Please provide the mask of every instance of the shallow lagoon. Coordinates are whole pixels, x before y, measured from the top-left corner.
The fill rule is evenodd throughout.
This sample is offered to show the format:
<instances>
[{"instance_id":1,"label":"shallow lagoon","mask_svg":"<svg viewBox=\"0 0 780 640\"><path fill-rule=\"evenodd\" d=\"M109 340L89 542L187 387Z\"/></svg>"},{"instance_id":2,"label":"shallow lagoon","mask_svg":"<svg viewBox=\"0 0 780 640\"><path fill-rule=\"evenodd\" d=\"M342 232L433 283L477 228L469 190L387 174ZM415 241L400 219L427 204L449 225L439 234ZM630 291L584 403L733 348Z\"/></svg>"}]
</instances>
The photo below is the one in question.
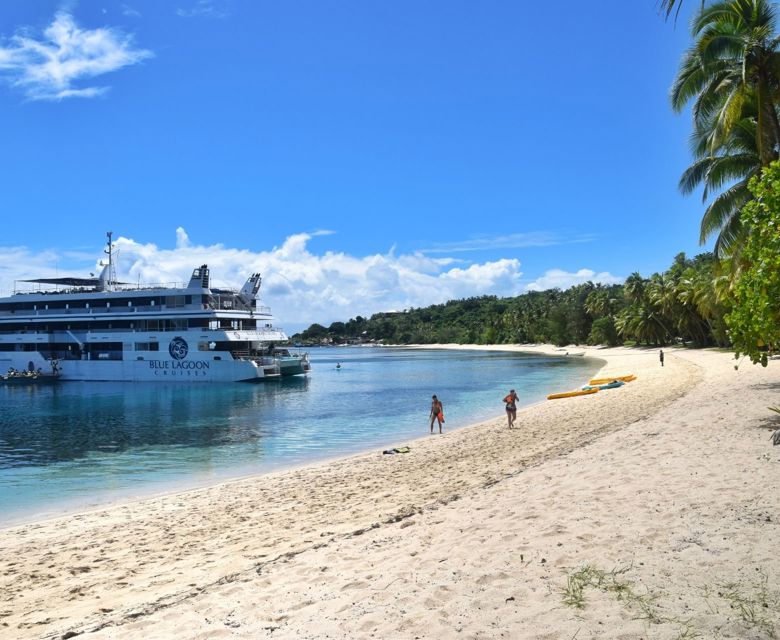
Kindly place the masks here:
<instances>
[{"instance_id":1,"label":"shallow lagoon","mask_svg":"<svg viewBox=\"0 0 780 640\"><path fill-rule=\"evenodd\" d=\"M268 381L261 384L81 383L73 382L41 387L0 387L0 526L145 495L206 485L230 478L284 468L372 449L398 445L427 434L430 397L435 392L444 402L447 430L504 414L501 399L511 387L517 390L524 405L540 401L550 392L578 388L599 366L598 361L572 357L551 357L503 352L426 350L395 348L339 347L310 350L314 371L310 377Z\"/></svg>"}]
</instances>

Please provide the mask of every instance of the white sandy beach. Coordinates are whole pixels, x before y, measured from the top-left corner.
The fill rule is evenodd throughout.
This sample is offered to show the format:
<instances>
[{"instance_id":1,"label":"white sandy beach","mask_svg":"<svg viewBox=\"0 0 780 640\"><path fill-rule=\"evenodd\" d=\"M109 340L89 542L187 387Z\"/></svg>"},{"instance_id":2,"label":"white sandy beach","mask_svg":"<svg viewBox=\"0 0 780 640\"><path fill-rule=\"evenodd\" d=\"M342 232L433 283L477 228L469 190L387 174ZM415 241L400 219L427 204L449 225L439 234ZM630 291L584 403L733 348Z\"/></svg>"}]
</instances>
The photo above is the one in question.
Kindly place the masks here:
<instances>
[{"instance_id":1,"label":"white sandy beach","mask_svg":"<svg viewBox=\"0 0 780 640\"><path fill-rule=\"evenodd\" d=\"M666 367L659 366L657 350L586 349L587 355L604 359L603 376L635 373L639 379L619 389L537 405L518 411L518 429L508 431L499 400L507 390L496 380L497 419L410 443L411 453L386 457L378 452L0 531L0 638L336 638L772 638L780 634L780 450L768 440L775 421L766 407L780 404L780 365L774 360L767 369L744 363L735 371L733 355L714 351L667 350ZM549 352L551 348L518 346L497 348Z\"/></svg>"}]
</instances>

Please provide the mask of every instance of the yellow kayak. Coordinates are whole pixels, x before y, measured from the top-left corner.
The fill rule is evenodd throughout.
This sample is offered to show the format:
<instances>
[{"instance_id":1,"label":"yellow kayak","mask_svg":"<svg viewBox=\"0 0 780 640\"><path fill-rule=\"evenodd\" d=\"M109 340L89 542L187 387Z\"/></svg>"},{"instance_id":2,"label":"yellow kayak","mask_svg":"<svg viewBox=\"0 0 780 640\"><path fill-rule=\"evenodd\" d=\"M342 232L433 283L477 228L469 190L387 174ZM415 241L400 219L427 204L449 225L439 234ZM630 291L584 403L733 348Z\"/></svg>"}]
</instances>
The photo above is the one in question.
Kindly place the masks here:
<instances>
[{"instance_id":1,"label":"yellow kayak","mask_svg":"<svg viewBox=\"0 0 780 640\"><path fill-rule=\"evenodd\" d=\"M564 398L585 395L593 394L598 392L600 390L597 388L590 388L592 389L581 390L547 395L548 400Z\"/></svg>"},{"instance_id":2,"label":"yellow kayak","mask_svg":"<svg viewBox=\"0 0 780 640\"><path fill-rule=\"evenodd\" d=\"M632 374L624 376L615 376L602 378L592 379L589 382L590 385L596 385L609 383L614 381L618 381L629 382L635 380L636 376Z\"/></svg>"}]
</instances>

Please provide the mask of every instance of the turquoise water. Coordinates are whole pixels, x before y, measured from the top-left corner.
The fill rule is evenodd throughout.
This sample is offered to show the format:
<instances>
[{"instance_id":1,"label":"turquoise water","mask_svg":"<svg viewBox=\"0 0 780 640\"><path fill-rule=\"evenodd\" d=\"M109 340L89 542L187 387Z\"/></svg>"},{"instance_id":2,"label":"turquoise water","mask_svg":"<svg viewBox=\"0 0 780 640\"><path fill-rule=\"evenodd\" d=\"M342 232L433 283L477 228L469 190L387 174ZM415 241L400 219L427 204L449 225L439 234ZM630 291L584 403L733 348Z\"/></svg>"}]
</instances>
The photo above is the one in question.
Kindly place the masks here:
<instances>
[{"instance_id":1,"label":"turquoise water","mask_svg":"<svg viewBox=\"0 0 780 640\"><path fill-rule=\"evenodd\" d=\"M128 498L210 484L228 478L269 471L376 448L399 445L427 433L430 398L435 392L444 403L447 430L504 414L502 398L511 387L517 390L524 406L541 400L550 392L578 388L599 366L598 361L581 358L553 358L500 352L421 350L394 348L341 347L312 349L313 374L309 377L269 381L263 384L179 385L172 383L96 383L68 382L42 387L0 387L0 526L51 515L83 509Z\"/></svg>"}]
</instances>

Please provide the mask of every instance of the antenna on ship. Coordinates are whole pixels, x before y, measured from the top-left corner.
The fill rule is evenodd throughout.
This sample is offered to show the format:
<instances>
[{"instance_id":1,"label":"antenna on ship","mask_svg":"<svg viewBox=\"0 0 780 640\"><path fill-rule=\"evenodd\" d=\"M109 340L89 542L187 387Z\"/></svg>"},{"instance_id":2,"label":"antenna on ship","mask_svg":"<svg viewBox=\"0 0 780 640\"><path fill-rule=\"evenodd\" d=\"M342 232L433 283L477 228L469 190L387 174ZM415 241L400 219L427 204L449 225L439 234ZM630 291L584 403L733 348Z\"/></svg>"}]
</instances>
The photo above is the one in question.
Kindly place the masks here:
<instances>
[{"instance_id":1,"label":"antenna on ship","mask_svg":"<svg viewBox=\"0 0 780 640\"><path fill-rule=\"evenodd\" d=\"M113 290L116 280L115 268L113 261L113 256L112 231L108 231L106 235L108 239L107 248L104 252L108 255L108 283L107 290Z\"/></svg>"}]
</instances>

